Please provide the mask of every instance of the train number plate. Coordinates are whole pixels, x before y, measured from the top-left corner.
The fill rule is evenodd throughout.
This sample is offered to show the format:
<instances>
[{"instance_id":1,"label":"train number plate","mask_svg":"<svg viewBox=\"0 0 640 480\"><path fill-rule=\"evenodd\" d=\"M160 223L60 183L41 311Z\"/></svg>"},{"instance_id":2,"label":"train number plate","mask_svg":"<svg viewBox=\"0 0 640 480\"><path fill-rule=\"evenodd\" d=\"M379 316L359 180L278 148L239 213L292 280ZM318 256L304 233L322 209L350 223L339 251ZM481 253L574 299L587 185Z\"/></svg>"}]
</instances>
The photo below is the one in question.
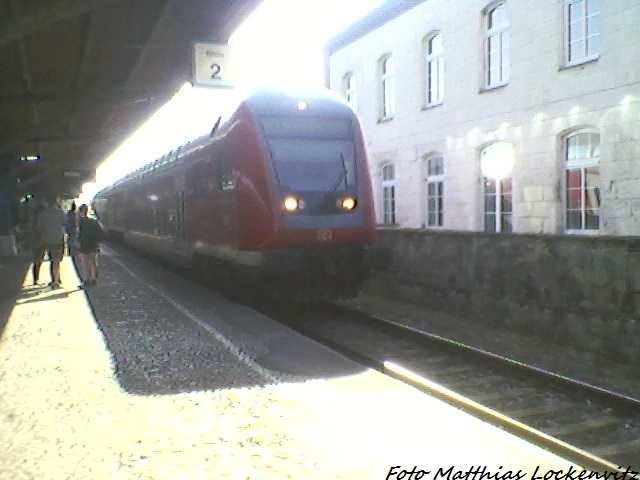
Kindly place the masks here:
<instances>
[{"instance_id":1,"label":"train number plate","mask_svg":"<svg viewBox=\"0 0 640 480\"><path fill-rule=\"evenodd\" d=\"M319 229L321 230L317 230L316 235L317 239L321 241L328 241L333 239L333 231L329 229Z\"/></svg>"}]
</instances>

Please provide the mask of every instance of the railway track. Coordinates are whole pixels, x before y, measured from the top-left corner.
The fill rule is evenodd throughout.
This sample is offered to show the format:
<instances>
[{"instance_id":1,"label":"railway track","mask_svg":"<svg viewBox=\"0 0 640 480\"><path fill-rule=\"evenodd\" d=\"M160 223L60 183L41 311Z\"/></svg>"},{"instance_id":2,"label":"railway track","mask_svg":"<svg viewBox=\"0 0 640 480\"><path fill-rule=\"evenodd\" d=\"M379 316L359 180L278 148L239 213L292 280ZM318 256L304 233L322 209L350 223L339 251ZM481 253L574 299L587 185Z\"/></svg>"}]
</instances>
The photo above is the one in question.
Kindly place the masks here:
<instances>
[{"instance_id":1,"label":"railway track","mask_svg":"<svg viewBox=\"0 0 640 480\"><path fill-rule=\"evenodd\" d=\"M616 472L616 480L639 478L630 473L640 471L640 400L629 397L533 367L384 319L336 305L318 305L312 308L273 310L267 312L271 317L370 367L399 378L532 442L557 453L579 465L597 472Z\"/></svg>"}]
</instances>

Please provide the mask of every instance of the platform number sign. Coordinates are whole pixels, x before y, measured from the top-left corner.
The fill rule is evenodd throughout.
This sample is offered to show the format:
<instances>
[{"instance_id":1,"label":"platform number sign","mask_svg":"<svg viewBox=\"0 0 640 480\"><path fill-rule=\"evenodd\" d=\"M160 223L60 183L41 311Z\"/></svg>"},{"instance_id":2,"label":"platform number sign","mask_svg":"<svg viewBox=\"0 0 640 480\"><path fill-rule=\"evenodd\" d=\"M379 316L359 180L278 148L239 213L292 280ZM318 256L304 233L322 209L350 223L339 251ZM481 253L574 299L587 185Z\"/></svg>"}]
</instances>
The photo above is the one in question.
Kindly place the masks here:
<instances>
[{"instance_id":1,"label":"platform number sign","mask_svg":"<svg viewBox=\"0 0 640 480\"><path fill-rule=\"evenodd\" d=\"M219 87L228 88L233 87L233 77L234 73L233 64L231 56L231 48L229 45L206 42L195 42L193 48L194 63L193 76L193 85L198 86Z\"/></svg>"}]
</instances>

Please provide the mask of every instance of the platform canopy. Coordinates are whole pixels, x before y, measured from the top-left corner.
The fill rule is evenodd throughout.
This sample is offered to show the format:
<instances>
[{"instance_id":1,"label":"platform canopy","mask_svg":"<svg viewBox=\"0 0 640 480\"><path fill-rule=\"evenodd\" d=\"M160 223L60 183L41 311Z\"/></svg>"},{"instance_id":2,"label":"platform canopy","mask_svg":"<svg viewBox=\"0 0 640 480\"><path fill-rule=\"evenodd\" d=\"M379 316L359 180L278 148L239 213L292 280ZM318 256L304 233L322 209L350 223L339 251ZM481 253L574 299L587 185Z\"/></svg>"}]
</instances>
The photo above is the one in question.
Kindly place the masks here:
<instances>
[{"instance_id":1,"label":"platform canopy","mask_svg":"<svg viewBox=\"0 0 640 480\"><path fill-rule=\"evenodd\" d=\"M210 41L224 44L243 20L260 4L262 0L0 0L0 184L10 184L20 193L50 193L71 198L79 194L82 184L93 180L96 167L173 95L184 82L192 80L193 42Z\"/></svg>"}]
</instances>

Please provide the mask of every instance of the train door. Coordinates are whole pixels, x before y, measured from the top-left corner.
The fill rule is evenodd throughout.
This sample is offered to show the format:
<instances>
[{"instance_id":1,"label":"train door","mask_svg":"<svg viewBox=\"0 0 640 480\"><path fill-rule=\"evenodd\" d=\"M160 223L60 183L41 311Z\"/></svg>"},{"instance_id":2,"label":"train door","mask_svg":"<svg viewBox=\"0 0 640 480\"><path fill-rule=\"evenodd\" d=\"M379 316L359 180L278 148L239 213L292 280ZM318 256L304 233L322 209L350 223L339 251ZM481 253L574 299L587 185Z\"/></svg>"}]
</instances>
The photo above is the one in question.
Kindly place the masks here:
<instances>
[{"instance_id":1,"label":"train door","mask_svg":"<svg viewBox=\"0 0 640 480\"><path fill-rule=\"evenodd\" d=\"M183 226L184 232L184 236L189 245L193 246L197 244L201 246L211 244L212 221L210 212L214 206L210 196L212 179L211 168L209 160L204 158L200 158L195 160L186 172L184 194Z\"/></svg>"},{"instance_id":2,"label":"train door","mask_svg":"<svg viewBox=\"0 0 640 480\"><path fill-rule=\"evenodd\" d=\"M178 244L184 244L188 241L187 230L185 224L185 179L184 174L180 174L175 179L175 211L176 213L174 238Z\"/></svg>"},{"instance_id":3,"label":"train door","mask_svg":"<svg viewBox=\"0 0 640 480\"><path fill-rule=\"evenodd\" d=\"M176 193L177 221L177 238L179 242L188 242L187 233L185 227L185 199L184 190L181 190Z\"/></svg>"},{"instance_id":4,"label":"train door","mask_svg":"<svg viewBox=\"0 0 640 480\"><path fill-rule=\"evenodd\" d=\"M218 219L220 227L217 232L217 240L219 244L230 246L237 249L238 243L238 218L236 195L236 177L234 173L231 157L227 154L223 153L215 159L216 179L216 187L219 207L218 210L219 215Z\"/></svg>"},{"instance_id":5,"label":"train door","mask_svg":"<svg viewBox=\"0 0 640 480\"><path fill-rule=\"evenodd\" d=\"M184 195L185 181L184 174L179 174L175 179L175 187L173 190L175 193L175 207L176 211L175 234L175 239L179 242L187 242L187 234L184 221Z\"/></svg>"}]
</instances>

